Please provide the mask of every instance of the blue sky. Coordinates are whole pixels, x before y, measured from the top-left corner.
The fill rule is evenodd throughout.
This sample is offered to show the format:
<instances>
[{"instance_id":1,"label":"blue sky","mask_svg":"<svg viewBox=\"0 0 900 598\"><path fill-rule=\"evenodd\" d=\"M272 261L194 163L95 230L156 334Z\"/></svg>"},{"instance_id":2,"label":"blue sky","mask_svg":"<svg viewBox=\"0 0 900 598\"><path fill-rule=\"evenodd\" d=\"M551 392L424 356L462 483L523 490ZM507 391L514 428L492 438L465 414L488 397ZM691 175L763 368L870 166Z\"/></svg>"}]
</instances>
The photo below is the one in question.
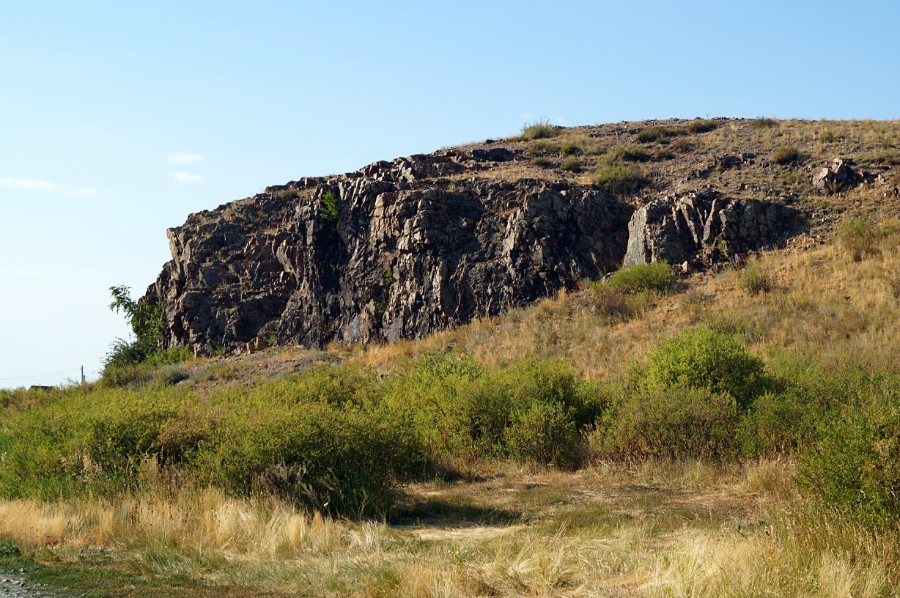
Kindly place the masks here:
<instances>
[{"instance_id":1,"label":"blue sky","mask_svg":"<svg viewBox=\"0 0 900 598\"><path fill-rule=\"evenodd\" d=\"M568 126L649 118L712 116L900 119L900 3L891 1L851 4L834 2L405 2L45 2L34 0L0 5L0 387L57 383L77 376L81 364L93 378L111 341L128 333L121 317L108 311L110 285L127 284L140 296L169 257L165 229L182 223L190 212L207 209L298 177L350 171L374 161L481 139L516 134L524 122L546 117Z\"/></svg>"}]
</instances>

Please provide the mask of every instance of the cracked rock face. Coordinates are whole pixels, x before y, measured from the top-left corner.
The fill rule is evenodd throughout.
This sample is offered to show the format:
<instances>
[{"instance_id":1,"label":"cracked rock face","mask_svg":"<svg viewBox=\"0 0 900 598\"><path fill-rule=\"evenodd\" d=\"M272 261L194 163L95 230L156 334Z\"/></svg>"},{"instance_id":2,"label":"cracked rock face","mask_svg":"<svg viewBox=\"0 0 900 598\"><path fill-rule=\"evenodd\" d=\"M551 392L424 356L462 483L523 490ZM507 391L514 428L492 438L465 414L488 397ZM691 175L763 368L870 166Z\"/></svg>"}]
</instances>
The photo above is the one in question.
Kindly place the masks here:
<instances>
[{"instance_id":1,"label":"cracked rock face","mask_svg":"<svg viewBox=\"0 0 900 598\"><path fill-rule=\"evenodd\" d=\"M762 202L727 200L713 193L656 200L637 210L593 186L524 178L514 182L473 176L498 164L526 158L503 147L485 149L453 150L374 163L358 171L340 176L303 179L267 189L263 194L190 215L183 226L168 230L172 257L142 300L164 304L166 319L165 346L188 346L198 354L260 348L274 343L319 346L335 341L345 343L383 342L418 337L527 304L626 265L665 260L674 263L717 260L714 249L737 253L758 248L782 229L783 207Z\"/></svg>"},{"instance_id":2,"label":"cracked rock face","mask_svg":"<svg viewBox=\"0 0 900 598\"><path fill-rule=\"evenodd\" d=\"M519 181L416 179L471 166L449 158L427 162L415 157L388 163L376 163L351 176L303 180L244 201L190 216L183 226L168 231L172 256L145 299L162 301L165 306L168 345L187 345L199 353L277 342L319 346L332 341L352 343L413 338L523 305L618 268L625 252L630 207L590 187L533 180ZM502 151L467 158L471 163L510 158ZM323 207L330 201L340 205L337 217Z\"/></svg>"},{"instance_id":3,"label":"cracked rock face","mask_svg":"<svg viewBox=\"0 0 900 598\"><path fill-rule=\"evenodd\" d=\"M662 197L636 210L629 223L629 239L623 265L627 266L663 261L675 264L686 262L696 265L705 265L761 248L781 236L795 225L794 211L782 205L754 200L730 200L715 192L704 192L675 197Z\"/></svg>"}]
</instances>

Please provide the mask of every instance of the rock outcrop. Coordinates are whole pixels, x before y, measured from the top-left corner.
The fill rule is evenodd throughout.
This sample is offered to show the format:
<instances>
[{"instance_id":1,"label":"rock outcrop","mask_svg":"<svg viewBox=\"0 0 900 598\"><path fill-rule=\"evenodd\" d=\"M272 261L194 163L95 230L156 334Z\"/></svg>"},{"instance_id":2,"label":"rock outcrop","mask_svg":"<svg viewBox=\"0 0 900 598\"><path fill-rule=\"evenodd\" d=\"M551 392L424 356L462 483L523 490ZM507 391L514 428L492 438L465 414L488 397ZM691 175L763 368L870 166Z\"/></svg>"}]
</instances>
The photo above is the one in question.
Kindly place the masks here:
<instances>
[{"instance_id":1,"label":"rock outcrop","mask_svg":"<svg viewBox=\"0 0 900 598\"><path fill-rule=\"evenodd\" d=\"M276 188L254 198L190 216L185 225L168 231L172 257L144 300L160 300L165 306L169 345L186 345L201 353L270 341L321 345L330 341L353 342L386 341L415 337L524 304L618 268L625 252L628 220L633 208L593 188L561 182L428 179L426 183L415 183L421 177L450 169L459 162L438 160L427 166L422 158L402 162L376 164L350 176L304 180ZM497 152L488 159L508 157Z\"/></svg>"},{"instance_id":2,"label":"rock outcrop","mask_svg":"<svg viewBox=\"0 0 900 598\"><path fill-rule=\"evenodd\" d=\"M824 193L831 194L855 187L864 181L864 176L854 170L852 161L844 158L835 158L829 166L820 168L812 178L812 183L815 188Z\"/></svg>"},{"instance_id":3,"label":"rock outcrop","mask_svg":"<svg viewBox=\"0 0 900 598\"><path fill-rule=\"evenodd\" d=\"M142 300L165 305L166 346L188 346L198 353L259 349L273 343L318 346L331 342L362 343L414 338L529 303L626 265L657 261L705 263L762 246L784 230L786 208L753 200L729 200L713 192L658 199L638 209L592 185L528 178L478 176L487 170L512 167L525 156L504 146L463 149L378 162L346 175L302 179L266 189L265 193L189 216L184 225L168 231L172 257Z\"/></svg>"},{"instance_id":4,"label":"rock outcrop","mask_svg":"<svg viewBox=\"0 0 900 598\"><path fill-rule=\"evenodd\" d=\"M701 266L760 248L778 238L796 224L794 211L780 204L760 201L727 199L719 193L710 191L675 197L661 197L635 211L628 225L629 239L623 265L628 266L663 261L675 264L687 263Z\"/></svg>"}]
</instances>

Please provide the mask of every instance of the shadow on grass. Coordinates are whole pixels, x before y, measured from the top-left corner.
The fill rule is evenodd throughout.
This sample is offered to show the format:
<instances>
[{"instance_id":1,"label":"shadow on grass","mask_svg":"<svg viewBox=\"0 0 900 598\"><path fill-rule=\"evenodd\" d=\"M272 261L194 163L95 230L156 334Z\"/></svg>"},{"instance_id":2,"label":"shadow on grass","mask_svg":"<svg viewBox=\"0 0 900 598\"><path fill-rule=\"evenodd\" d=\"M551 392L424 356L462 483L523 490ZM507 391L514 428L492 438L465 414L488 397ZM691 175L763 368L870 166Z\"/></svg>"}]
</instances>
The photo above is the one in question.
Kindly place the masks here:
<instances>
[{"instance_id":1,"label":"shadow on grass","mask_svg":"<svg viewBox=\"0 0 900 598\"><path fill-rule=\"evenodd\" d=\"M524 516L523 512L494 508L488 508L470 504L460 504L437 498L430 498L401 506L390 520L390 524L400 526L416 525L450 527L467 527L485 525L512 525L524 522Z\"/></svg>"}]
</instances>

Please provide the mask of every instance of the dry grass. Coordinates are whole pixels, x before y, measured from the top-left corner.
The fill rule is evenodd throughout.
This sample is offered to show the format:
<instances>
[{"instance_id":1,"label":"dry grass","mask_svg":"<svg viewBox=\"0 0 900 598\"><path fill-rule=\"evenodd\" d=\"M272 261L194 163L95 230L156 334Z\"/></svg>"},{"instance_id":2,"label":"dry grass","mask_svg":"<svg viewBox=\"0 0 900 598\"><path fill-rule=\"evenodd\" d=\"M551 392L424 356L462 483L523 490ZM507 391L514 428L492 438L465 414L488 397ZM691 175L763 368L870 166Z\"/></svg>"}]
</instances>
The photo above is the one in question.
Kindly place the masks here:
<instances>
[{"instance_id":1,"label":"dry grass","mask_svg":"<svg viewBox=\"0 0 900 598\"><path fill-rule=\"evenodd\" d=\"M826 361L854 355L864 367L890 367L900 350L900 303L897 296L897 274L900 270L900 235L894 225L894 232L879 241L880 255L857 261L836 240L823 245L803 246L760 254L753 265L771 281L774 291L753 297L741 289L742 270L695 274L685 280L685 290L678 294L650 301L630 319L612 318L586 298L587 290L570 293L562 292L527 309L514 309L500 318L480 319L458 329L439 333L425 339L358 349L351 359L388 371L403 366L404 360L427 351L447 350L451 346L472 354L487 365L496 366L529 356L562 358L570 362L587 378L603 378L620 370L623 363L642 358L660 339L698 321L741 334L756 352L762 355L785 351L813 351Z\"/></svg>"},{"instance_id":2,"label":"dry grass","mask_svg":"<svg viewBox=\"0 0 900 598\"><path fill-rule=\"evenodd\" d=\"M602 463L576 473L508 468L480 482L423 484L410 488L409 503L421 518L400 526L377 523L354 523L301 514L285 503L271 500L234 500L212 490L136 496L117 501L88 500L47 504L30 501L0 502L0 534L49 559L76 559L87 550L112 549L116 561L148 577L186 575L209 584L243 588L246 594L390 596L705 596L773 594L791 596L889 596L900 587L897 567L900 542L895 532L876 537L860 528L811 515L796 496L790 462L769 461L724 467L699 463L646 463L631 468ZM516 512L519 518L486 524L478 519Z\"/></svg>"}]
</instances>

